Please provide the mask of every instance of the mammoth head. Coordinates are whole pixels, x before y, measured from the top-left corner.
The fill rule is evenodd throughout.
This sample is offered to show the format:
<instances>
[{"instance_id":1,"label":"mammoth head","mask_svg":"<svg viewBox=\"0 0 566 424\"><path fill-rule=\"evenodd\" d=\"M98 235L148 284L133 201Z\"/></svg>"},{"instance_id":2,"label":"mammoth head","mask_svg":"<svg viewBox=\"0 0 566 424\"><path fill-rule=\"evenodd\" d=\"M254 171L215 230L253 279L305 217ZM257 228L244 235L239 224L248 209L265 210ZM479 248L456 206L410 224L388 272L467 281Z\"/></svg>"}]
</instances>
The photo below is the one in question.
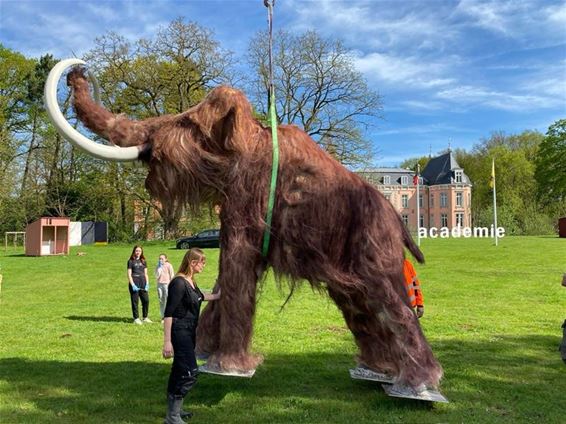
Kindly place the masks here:
<instances>
[{"instance_id":1,"label":"mammoth head","mask_svg":"<svg viewBox=\"0 0 566 424\"><path fill-rule=\"evenodd\" d=\"M226 87L219 87L212 90L202 102L180 114L160 116L139 121L131 120L124 116L111 113L98 103L98 86L94 77L75 65L85 65L80 59L67 59L58 63L49 74L45 88L45 103L48 114L59 133L65 138L86 152L98 158L115 161L130 161L141 160L149 166L149 173L145 185L153 196L166 201L185 200L192 204L197 203L209 194L221 190L234 157L246 150L257 148L257 138L264 128L253 118L251 106L241 91ZM91 130L112 144L104 145L95 142L82 135L67 122L60 110L57 100L57 88L58 82L65 70L72 66L76 67L67 74L67 83L73 90L73 102L78 118ZM91 97L88 79L93 83L95 101Z\"/></svg>"}]
</instances>

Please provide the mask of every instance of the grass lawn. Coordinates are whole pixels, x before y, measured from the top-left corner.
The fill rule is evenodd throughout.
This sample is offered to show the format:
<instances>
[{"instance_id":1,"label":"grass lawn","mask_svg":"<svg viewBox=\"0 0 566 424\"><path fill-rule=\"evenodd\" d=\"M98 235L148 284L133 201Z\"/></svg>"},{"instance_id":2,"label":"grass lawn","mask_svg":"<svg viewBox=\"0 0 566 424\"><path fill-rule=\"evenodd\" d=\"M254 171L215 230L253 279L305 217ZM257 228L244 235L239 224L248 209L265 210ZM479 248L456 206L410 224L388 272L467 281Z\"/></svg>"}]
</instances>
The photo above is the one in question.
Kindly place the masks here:
<instances>
[{"instance_id":1,"label":"grass lawn","mask_svg":"<svg viewBox=\"0 0 566 424\"><path fill-rule=\"evenodd\" d=\"M488 239L448 239L422 240L428 264L417 267L425 296L425 315L420 323L445 371L442 390L452 403L431 405L427 403L388 398L377 383L350 380L347 368L354 366L355 344L336 307L325 297L304 286L280 313L287 291L279 291L269 277L260 294L252 349L265 355L265 361L251 380L204 375L186 400L195 414L192 423L376 423L565 422L566 369L557 350L561 335L561 325L566 315L566 289L560 287L561 274L566 271L566 240L546 237L505 237L496 248ZM150 316L156 323L140 326L132 325L124 268L132 246L116 245L74 247L68 257L24 257L22 249L0 253L3 280L0 301L0 423L161 423L165 412L165 389L170 363L161 358L162 337L154 279L151 286ZM172 243L147 243L144 248L152 270L161 251L167 253L176 268L184 252L171 249ZM207 250L207 267L197 282L203 289L212 287L217 272L218 250Z\"/></svg>"}]
</instances>

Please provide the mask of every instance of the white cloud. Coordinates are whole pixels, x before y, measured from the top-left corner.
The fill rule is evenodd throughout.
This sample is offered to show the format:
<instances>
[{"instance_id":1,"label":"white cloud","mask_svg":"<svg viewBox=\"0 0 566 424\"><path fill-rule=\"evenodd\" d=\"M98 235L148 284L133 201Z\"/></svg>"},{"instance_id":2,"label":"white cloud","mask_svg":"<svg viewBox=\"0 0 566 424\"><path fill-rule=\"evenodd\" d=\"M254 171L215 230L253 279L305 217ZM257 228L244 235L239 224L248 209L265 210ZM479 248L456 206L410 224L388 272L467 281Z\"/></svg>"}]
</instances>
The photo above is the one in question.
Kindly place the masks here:
<instances>
[{"instance_id":1,"label":"white cloud","mask_svg":"<svg viewBox=\"0 0 566 424\"><path fill-rule=\"evenodd\" d=\"M397 85L402 84L404 88L408 88L415 87L424 89L444 86L453 83L454 79L444 76L451 66L449 63L433 63L425 61L416 57L403 58L386 54L374 53L356 57L354 61L356 68L366 75L371 80L375 80L386 84Z\"/></svg>"},{"instance_id":2,"label":"white cloud","mask_svg":"<svg viewBox=\"0 0 566 424\"><path fill-rule=\"evenodd\" d=\"M121 15L116 8L109 7L104 5L104 3L100 4L100 3L96 4L92 3L85 3L84 6L86 10L90 15L94 15L95 17L103 19L107 21L113 21L121 17Z\"/></svg>"},{"instance_id":3,"label":"white cloud","mask_svg":"<svg viewBox=\"0 0 566 424\"><path fill-rule=\"evenodd\" d=\"M405 134L418 135L443 133L468 133L474 131L467 128L441 123L433 123L431 124L410 126L406 126L401 128L388 129L380 130L374 134L378 135L376 136L382 135Z\"/></svg>"},{"instance_id":4,"label":"white cloud","mask_svg":"<svg viewBox=\"0 0 566 424\"><path fill-rule=\"evenodd\" d=\"M436 101L409 100L408 100L399 102L400 106L395 107L395 110L410 110L414 112L421 113L428 113L438 111L443 109L447 106L444 103ZM389 106L386 110L393 110Z\"/></svg>"},{"instance_id":5,"label":"white cloud","mask_svg":"<svg viewBox=\"0 0 566 424\"><path fill-rule=\"evenodd\" d=\"M566 34L566 5L562 2L549 5L547 1L527 0L461 0L454 12L454 17L461 17L465 20L464 25L473 27L477 27L505 37L525 41L529 44L539 45L547 43L563 42Z\"/></svg>"},{"instance_id":6,"label":"white cloud","mask_svg":"<svg viewBox=\"0 0 566 424\"><path fill-rule=\"evenodd\" d=\"M410 50L441 50L457 36L457 30L446 21L448 12L441 8L428 8L426 2L422 3L422 7L412 7L416 3L396 3L392 8L390 3L371 1L344 1L324 0L316 2L294 1L290 1L288 5L295 17L290 24L293 29L297 30L314 29L331 36L337 35L354 43L360 48L363 46L374 49L395 49L406 48Z\"/></svg>"},{"instance_id":7,"label":"white cloud","mask_svg":"<svg viewBox=\"0 0 566 424\"><path fill-rule=\"evenodd\" d=\"M386 110L399 110L403 107L418 113L444 109L451 112L463 112L475 107L521 112L559 106L560 99L564 100L562 85L558 76L539 78L546 65L531 62L511 62L513 55L532 55L525 50L541 48L566 41L566 6L560 3L552 4L534 0L463 0L456 4L427 1L397 3L392 8L392 3L377 1L343 1L326 0L317 2L289 1L285 7L296 16L288 25L295 30L314 29L330 37L342 37L357 51L353 63L379 91L385 94ZM387 105L387 97L403 91L403 100L391 105ZM490 63L486 65L477 63L478 55L490 55ZM499 48L498 42L503 37L507 42ZM485 37L479 36L478 29L485 31ZM411 90L415 92L411 95L406 94Z\"/></svg>"},{"instance_id":8,"label":"white cloud","mask_svg":"<svg viewBox=\"0 0 566 424\"><path fill-rule=\"evenodd\" d=\"M49 53L60 58L76 55L81 56L93 47L95 38L113 29L130 40L154 36L159 26L165 25L170 21L162 12L167 3L161 2L84 2L73 2L73 8L69 7L70 2L55 2L49 7L45 6L39 11L30 6L33 2L10 3L0 20L3 32L16 35L14 39L7 38L6 42L8 46L30 57L37 57ZM115 25L119 19L119 26Z\"/></svg>"},{"instance_id":9,"label":"white cloud","mask_svg":"<svg viewBox=\"0 0 566 424\"><path fill-rule=\"evenodd\" d=\"M542 12L546 17L549 22L554 23L558 25L562 28L563 33L566 32L566 3L561 3L563 4L549 6L545 8L543 8Z\"/></svg>"},{"instance_id":10,"label":"white cloud","mask_svg":"<svg viewBox=\"0 0 566 424\"><path fill-rule=\"evenodd\" d=\"M534 94L514 94L501 91L487 89L480 87L465 85L460 85L455 87L443 90L437 93L435 97L453 102L462 105L466 105L470 107L477 107L486 106L492 108L509 111L522 112L527 113L533 110L539 109L550 108L558 106L563 99L559 99L551 97Z\"/></svg>"},{"instance_id":11,"label":"white cloud","mask_svg":"<svg viewBox=\"0 0 566 424\"><path fill-rule=\"evenodd\" d=\"M562 72L562 75L553 76L549 76L532 81L530 80L524 83L521 88L525 91L536 93L550 97L554 97L561 102L563 107L566 108L566 72Z\"/></svg>"},{"instance_id":12,"label":"white cloud","mask_svg":"<svg viewBox=\"0 0 566 424\"><path fill-rule=\"evenodd\" d=\"M509 24L511 20L512 13L515 6L519 5L520 2L516 1L514 6L507 2L501 0L495 1L462 0L457 7L455 13L463 15L470 19L469 23L495 32L499 32L510 37L512 31Z\"/></svg>"}]
</instances>

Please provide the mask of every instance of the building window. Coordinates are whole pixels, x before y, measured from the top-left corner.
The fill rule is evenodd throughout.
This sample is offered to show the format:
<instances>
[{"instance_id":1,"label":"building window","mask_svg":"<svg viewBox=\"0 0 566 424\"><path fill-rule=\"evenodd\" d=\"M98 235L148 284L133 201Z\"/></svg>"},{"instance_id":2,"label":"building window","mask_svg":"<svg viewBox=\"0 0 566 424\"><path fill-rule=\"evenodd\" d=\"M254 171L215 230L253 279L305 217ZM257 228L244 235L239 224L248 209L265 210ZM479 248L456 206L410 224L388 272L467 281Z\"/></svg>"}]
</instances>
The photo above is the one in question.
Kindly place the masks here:
<instances>
[{"instance_id":1,"label":"building window","mask_svg":"<svg viewBox=\"0 0 566 424\"><path fill-rule=\"evenodd\" d=\"M448 227L448 218L447 214L443 214L445 213L441 214L441 227Z\"/></svg>"},{"instance_id":2,"label":"building window","mask_svg":"<svg viewBox=\"0 0 566 424\"><path fill-rule=\"evenodd\" d=\"M403 208L407 208L409 207L408 202L408 195L404 194L402 196L402 206Z\"/></svg>"},{"instance_id":3,"label":"building window","mask_svg":"<svg viewBox=\"0 0 566 424\"><path fill-rule=\"evenodd\" d=\"M419 194L419 208L423 208L423 195L421 194Z\"/></svg>"},{"instance_id":4,"label":"building window","mask_svg":"<svg viewBox=\"0 0 566 424\"><path fill-rule=\"evenodd\" d=\"M388 185L391 184L390 177L389 175L385 175L383 178L383 183L384 185Z\"/></svg>"},{"instance_id":5,"label":"building window","mask_svg":"<svg viewBox=\"0 0 566 424\"><path fill-rule=\"evenodd\" d=\"M419 218L419 227L423 227L425 226L424 221L424 215L421 214Z\"/></svg>"},{"instance_id":6,"label":"building window","mask_svg":"<svg viewBox=\"0 0 566 424\"><path fill-rule=\"evenodd\" d=\"M457 192L456 195L456 206L461 207L463 206L463 193L461 192Z\"/></svg>"},{"instance_id":7,"label":"building window","mask_svg":"<svg viewBox=\"0 0 566 424\"><path fill-rule=\"evenodd\" d=\"M434 215L431 214L430 217L430 227L435 227Z\"/></svg>"},{"instance_id":8,"label":"building window","mask_svg":"<svg viewBox=\"0 0 566 424\"><path fill-rule=\"evenodd\" d=\"M405 226L408 226L409 224L409 219L408 215L404 214L402 216L402 220Z\"/></svg>"},{"instance_id":9,"label":"building window","mask_svg":"<svg viewBox=\"0 0 566 424\"><path fill-rule=\"evenodd\" d=\"M457 213L455 214L456 222L456 226L463 227L464 223L464 214L462 213Z\"/></svg>"},{"instance_id":10,"label":"building window","mask_svg":"<svg viewBox=\"0 0 566 424\"><path fill-rule=\"evenodd\" d=\"M463 172L460 170L456 170L455 173L455 182L458 183L462 183L462 176Z\"/></svg>"},{"instance_id":11,"label":"building window","mask_svg":"<svg viewBox=\"0 0 566 424\"><path fill-rule=\"evenodd\" d=\"M402 176L401 179L401 184L405 186L407 186L409 183L409 177L407 176Z\"/></svg>"},{"instance_id":12,"label":"building window","mask_svg":"<svg viewBox=\"0 0 566 424\"><path fill-rule=\"evenodd\" d=\"M433 207L434 205L434 194L431 194L430 197L430 207Z\"/></svg>"},{"instance_id":13,"label":"building window","mask_svg":"<svg viewBox=\"0 0 566 424\"><path fill-rule=\"evenodd\" d=\"M445 193L441 193L440 196L440 207L444 208L447 207L448 202L447 201L447 194Z\"/></svg>"}]
</instances>

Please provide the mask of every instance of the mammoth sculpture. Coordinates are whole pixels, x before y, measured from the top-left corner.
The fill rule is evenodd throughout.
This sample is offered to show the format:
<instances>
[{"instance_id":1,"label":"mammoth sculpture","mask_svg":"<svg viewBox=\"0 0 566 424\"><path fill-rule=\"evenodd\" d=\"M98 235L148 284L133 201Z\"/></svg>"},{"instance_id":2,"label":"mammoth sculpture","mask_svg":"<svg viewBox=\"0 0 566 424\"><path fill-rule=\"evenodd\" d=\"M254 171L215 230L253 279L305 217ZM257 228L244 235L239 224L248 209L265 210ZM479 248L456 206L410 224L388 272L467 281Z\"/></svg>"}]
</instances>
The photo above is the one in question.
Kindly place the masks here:
<instances>
[{"instance_id":1,"label":"mammoth sculpture","mask_svg":"<svg viewBox=\"0 0 566 424\"><path fill-rule=\"evenodd\" d=\"M408 303L402 272L405 247L421 263L424 259L391 203L371 185L345 168L317 145L304 131L293 125L281 125L278 130L280 157L275 203L273 210L269 251L265 258L261 253L272 163L271 131L253 117L251 105L241 91L224 86L213 89L202 102L182 113L134 121L124 116L112 114L92 99L84 68L75 67L67 74L67 84L73 89L73 102L76 113L85 126L115 146L105 146L90 141L73 129L62 117L56 99L57 82L66 69L83 61L69 60L60 63L52 70L46 88L46 103L50 115L64 137L96 156L110 160L140 160L149 168L145 184L150 194L160 202L190 205L213 201L221 205L221 245L218 283L222 289L222 298L206 307L199 322L197 351L208 354L208 365L223 370L253 370L261 361L261 357L250 353L258 281L270 266L278 277L284 277L293 285L304 279L314 287L325 289L341 311L359 349L358 361L369 368L392 376L398 383L413 387L437 387L442 374L441 367L435 358Z\"/></svg>"}]
</instances>

